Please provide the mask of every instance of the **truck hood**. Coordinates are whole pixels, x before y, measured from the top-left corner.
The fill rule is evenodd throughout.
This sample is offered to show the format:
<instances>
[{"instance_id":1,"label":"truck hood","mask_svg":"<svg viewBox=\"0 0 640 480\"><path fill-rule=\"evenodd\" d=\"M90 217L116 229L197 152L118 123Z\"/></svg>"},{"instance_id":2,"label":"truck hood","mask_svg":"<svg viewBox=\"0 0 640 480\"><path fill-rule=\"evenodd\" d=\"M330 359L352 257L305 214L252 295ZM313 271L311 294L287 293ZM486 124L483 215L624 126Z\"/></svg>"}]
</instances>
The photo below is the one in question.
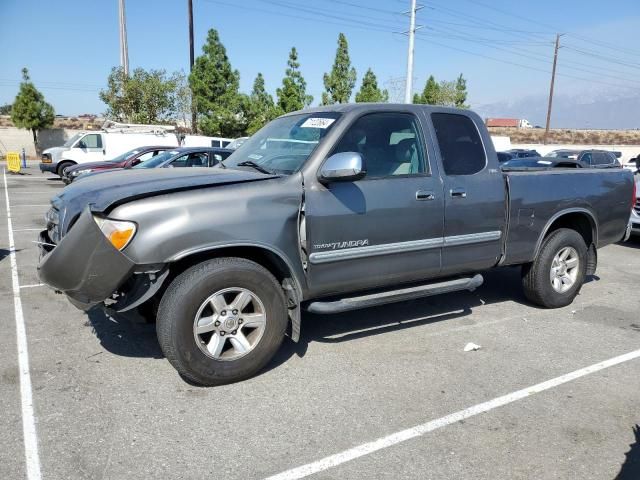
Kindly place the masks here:
<instances>
[{"instance_id":1,"label":"truck hood","mask_svg":"<svg viewBox=\"0 0 640 480\"><path fill-rule=\"evenodd\" d=\"M75 182L68 186L58 195L51 200L52 205L60 212L62 232L66 231L69 223L77 217L88 204L94 212L105 212L117 205L136 199L173 192L255 181L262 181L278 177L248 170L212 168L198 168L160 169L132 169L111 171Z\"/></svg>"},{"instance_id":2,"label":"truck hood","mask_svg":"<svg viewBox=\"0 0 640 480\"><path fill-rule=\"evenodd\" d=\"M51 154L58 154L68 149L67 147L59 146L57 147L51 147L44 150L43 151L42 153Z\"/></svg>"}]
</instances>

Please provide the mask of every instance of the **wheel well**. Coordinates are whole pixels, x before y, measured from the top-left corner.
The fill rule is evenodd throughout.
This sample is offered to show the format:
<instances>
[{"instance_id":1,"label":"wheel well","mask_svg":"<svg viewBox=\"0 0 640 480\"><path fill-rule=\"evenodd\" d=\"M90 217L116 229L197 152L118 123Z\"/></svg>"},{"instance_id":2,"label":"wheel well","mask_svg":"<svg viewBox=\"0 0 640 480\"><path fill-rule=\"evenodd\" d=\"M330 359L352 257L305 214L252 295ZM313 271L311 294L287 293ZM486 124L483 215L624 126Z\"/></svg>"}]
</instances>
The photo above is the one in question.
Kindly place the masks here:
<instances>
[{"instance_id":1,"label":"wheel well","mask_svg":"<svg viewBox=\"0 0 640 480\"><path fill-rule=\"evenodd\" d=\"M545 233L544 238L548 237L553 232L561 228L566 228L576 230L583 238L588 249L592 243L596 243L595 232L595 225L592 217L586 213L578 212L570 212L572 213L567 213L554 220Z\"/></svg>"},{"instance_id":2,"label":"wheel well","mask_svg":"<svg viewBox=\"0 0 640 480\"><path fill-rule=\"evenodd\" d=\"M173 278L192 266L210 259L222 257L235 257L244 258L255 262L262 266L272 273L281 284L287 278L293 278L293 274L284 260L278 255L266 249L260 247L246 246L240 246L238 247L229 247L210 250L193 254L176 261L169 265L171 273L169 278Z\"/></svg>"},{"instance_id":3,"label":"wheel well","mask_svg":"<svg viewBox=\"0 0 640 480\"><path fill-rule=\"evenodd\" d=\"M56 171L60 176L62 173L63 168L68 165L77 165L77 163L71 160L63 160L58 163L56 170Z\"/></svg>"}]
</instances>

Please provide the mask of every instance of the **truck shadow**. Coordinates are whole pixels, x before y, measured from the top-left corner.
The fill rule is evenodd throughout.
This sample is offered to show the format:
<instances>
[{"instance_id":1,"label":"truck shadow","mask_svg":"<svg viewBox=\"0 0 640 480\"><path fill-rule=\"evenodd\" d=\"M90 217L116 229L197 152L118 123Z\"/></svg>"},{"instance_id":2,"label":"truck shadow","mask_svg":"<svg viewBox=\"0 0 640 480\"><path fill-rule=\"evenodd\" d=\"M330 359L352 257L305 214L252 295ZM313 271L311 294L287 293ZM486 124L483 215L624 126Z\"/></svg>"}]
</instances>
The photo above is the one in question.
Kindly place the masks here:
<instances>
[{"instance_id":1,"label":"truck shadow","mask_svg":"<svg viewBox=\"0 0 640 480\"><path fill-rule=\"evenodd\" d=\"M626 454L626 459L614 480L636 480L640 478L640 425L635 425L633 432L635 436L635 443L631 444L630 449Z\"/></svg>"},{"instance_id":2,"label":"truck shadow","mask_svg":"<svg viewBox=\"0 0 640 480\"><path fill-rule=\"evenodd\" d=\"M332 315L319 315L303 312L301 340L296 344L288 336L274 358L261 373L277 368L295 355L301 357L305 355L308 347L312 342L340 343L453 319L462 319L463 325L474 325L475 321L471 316L473 309L483 305L507 301L528 304L522 292L519 268L502 268L485 273L485 283L474 292L459 292ZM136 311L121 314L106 312L100 308L89 310L87 326L92 327L102 346L111 353L127 357L164 358L156 337L155 324L146 322Z\"/></svg>"},{"instance_id":3,"label":"truck shadow","mask_svg":"<svg viewBox=\"0 0 640 480\"><path fill-rule=\"evenodd\" d=\"M475 325L475 321L471 316L473 309L488 304L512 301L520 304L529 305L521 289L520 268L502 268L484 273L485 283L474 292L459 292L331 315L319 315L303 312L300 342L296 343L287 337L281 348L270 364L264 369L263 373L277 367L285 362L293 355L304 356L309 345L314 342L329 343L340 343L387 333L454 319L462 319L462 325Z\"/></svg>"}]
</instances>

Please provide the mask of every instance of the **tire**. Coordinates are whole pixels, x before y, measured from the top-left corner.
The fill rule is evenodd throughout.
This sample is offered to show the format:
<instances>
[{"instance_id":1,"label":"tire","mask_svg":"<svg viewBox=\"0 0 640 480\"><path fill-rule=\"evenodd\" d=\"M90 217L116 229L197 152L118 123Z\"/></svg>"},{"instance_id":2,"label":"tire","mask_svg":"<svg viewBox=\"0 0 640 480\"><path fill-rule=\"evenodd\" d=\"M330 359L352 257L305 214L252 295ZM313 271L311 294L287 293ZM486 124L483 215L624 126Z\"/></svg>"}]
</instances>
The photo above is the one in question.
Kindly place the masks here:
<instances>
[{"instance_id":1,"label":"tire","mask_svg":"<svg viewBox=\"0 0 640 480\"><path fill-rule=\"evenodd\" d=\"M67 161L65 162L61 162L58 166L56 171L57 175L61 178L63 177L64 171L65 169L74 165L76 164L73 162Z\"/></svg>"},{"instance_id":2,"label":"tire","mask_svg":"<svg viewBox=\"0 0 640 480\"><path fill-rule=\"evenodd\" d=\"M584 282L587 262L587 247L583 238L579 233L571 229L561 228L550 234L543 242L537 258L530 264L523 266L522 272L524 293L528 300L540 306L547 308L559 308L571 304L579 292ZM568 252L566 259L554 264L554 259L561 257L566 252ZM577 259L577 265L574 270L569 270L569 264L573 265L573 258ZM567 280L571 279L575 277L572 283Z\"/></svg>"},{"instance_id":3,"label":"tire","mask_svg":"<svg viewBox=\"0 0 640 480\"><path fill-rule=\"evenodd\" d=\"M181 376L192 383L207 386L218 385L235 382L251 377L264 367L273 357L282 343L288 323L286 304L282 288L274 276L262 266L246 259L229 257L210 260L193 266L175 278L165 292L159 306L156 327L160 347L168 360ZM209 319L216 319L219 326L213 327L213 320L202 328L212 328L211 332L199 334L194 326ZM251 298L248 304L238 310L232 306L242 304L238 291ZM251 327L252 318L258 319L263 327ZM225 349L218 351L219 341ZM238 348L239 344L245 349L244 353ZM231 311L226 313L225 304ZM247 319L243 325L243 314Z\"/></svg>"}]
</instances>

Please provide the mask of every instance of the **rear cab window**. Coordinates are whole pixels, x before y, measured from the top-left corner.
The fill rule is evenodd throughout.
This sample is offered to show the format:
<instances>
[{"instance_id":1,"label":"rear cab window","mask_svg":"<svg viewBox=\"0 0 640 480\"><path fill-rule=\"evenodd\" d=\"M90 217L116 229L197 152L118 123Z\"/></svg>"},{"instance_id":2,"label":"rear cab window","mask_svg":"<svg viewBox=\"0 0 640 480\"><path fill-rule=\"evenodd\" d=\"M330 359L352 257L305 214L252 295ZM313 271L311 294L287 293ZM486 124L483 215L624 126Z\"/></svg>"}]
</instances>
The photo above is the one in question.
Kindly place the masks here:
<instances>
[{"instance_id":1,"label":"rear cab window","mask_svg":"<svg viewBox=\"0 0 640 480\"><path fill-rule=\"evenodd\" d=\"M445 174L450 176L461 175L473 175L483 170L487 164L487 156L478 130L472 119L465 115L449 113L432 113L431 116L439 148Z\"/></svg>"}]
</instances>

